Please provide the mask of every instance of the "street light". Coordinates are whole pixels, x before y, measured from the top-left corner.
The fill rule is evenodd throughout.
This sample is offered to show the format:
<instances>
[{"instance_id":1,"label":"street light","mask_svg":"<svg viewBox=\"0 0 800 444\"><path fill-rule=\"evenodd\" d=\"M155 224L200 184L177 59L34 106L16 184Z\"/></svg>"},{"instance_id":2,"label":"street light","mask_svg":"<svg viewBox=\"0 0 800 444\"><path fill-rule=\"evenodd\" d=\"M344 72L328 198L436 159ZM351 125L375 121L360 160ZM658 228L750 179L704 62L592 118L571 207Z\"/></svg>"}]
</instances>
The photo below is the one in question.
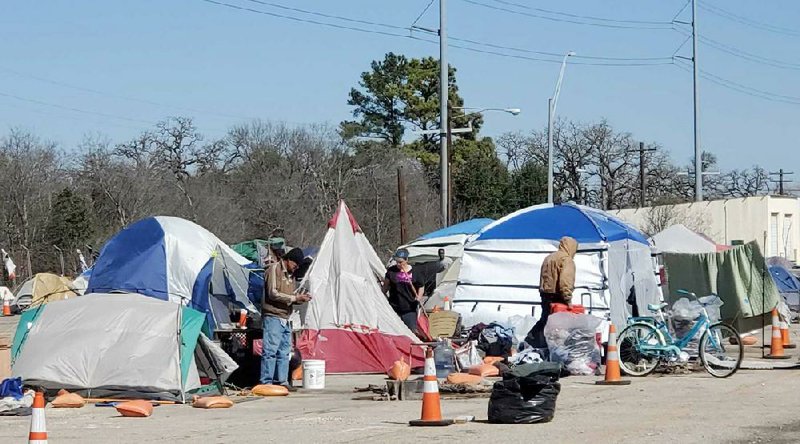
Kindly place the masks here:
<instances>
[{"instance_id":1,"label":"street light","mask_svg":"<svg viewBox=\"0 0 800 444\"><path fill-rule=\"evenodd\" d=\"M554 199L554 177L553 142L553 116L554 116L566 66L568 58L577 54L571 50L564 57L561 66L560 72L553 96L548 99L548 185L548 203L553 203Z\"/></svg>"},{"instance_id":2,"label":"street light","mask_svg":"<svg viewBox=\"0 0 800 444\"><path fill-rule=\"evenodd\" d=\"M472 114L481 113L487 111L496 111L508 113L514 116L521 114L521 109L517 108L490 108L468 107L453 107L453 109L465 110L475 110L468 114Z\"/></svg>"}]
</instances>

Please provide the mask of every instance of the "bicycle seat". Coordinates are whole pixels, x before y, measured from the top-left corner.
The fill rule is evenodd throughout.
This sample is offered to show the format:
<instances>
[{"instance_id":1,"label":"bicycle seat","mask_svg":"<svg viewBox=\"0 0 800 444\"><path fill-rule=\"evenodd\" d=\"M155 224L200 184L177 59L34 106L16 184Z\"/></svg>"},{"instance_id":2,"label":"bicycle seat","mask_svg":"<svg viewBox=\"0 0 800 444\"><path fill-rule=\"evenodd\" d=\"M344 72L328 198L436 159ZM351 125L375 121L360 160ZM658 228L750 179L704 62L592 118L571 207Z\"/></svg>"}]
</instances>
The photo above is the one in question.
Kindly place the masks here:
<instances>
[{"instance_id":1,"label":"bicycle seat","mask_svg":"<svg viewBox=\"0 0 800 444\"><path fill-rule=\"evenodd\" d=\"M648 304L647 306L648 310L652 312L656 312L659 311L668 306L668 304L666 303L663 303L659 304Z\"/></svg>"}]
</instances>

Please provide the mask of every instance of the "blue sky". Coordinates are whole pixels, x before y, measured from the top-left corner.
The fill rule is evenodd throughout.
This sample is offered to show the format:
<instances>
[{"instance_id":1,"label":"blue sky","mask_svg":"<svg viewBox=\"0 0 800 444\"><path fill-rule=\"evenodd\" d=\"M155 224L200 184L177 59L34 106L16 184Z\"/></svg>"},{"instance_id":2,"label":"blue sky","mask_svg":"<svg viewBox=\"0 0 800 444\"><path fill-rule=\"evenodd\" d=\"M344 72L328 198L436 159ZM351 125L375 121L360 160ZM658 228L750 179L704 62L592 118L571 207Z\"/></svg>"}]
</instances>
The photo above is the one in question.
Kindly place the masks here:
<instances>
[{"instance_id":1,"label":"blue sky","mask_svg":"<svg viewBox=\"0 0 800 444\"><path fill-rule=\"evenodd\" d=\"M438 55L438 46L406 38L368 34L301 23L193 0L104 2L92 0L47 0L39 1L6 1L0 19L0 129L16 126L30 129L70 150L87 134L101 133L121 142L169 115L192 115L200 129L211 137L222 135L228 127L251 117L294 123L336 123L351 116L346 95L372 60L392 51L413 56ZM691 75L675 66L618 67L571 65L567 71L557 114L583 122L606 118L613 126L643 140L658 142L682 163L692 156ZM448 0L450 36L538 51L609 57L670 57L685 38L671 29L620 29L550 21L491 9L463 0ZM702 80L701 135L704 147L718 155L723 168L747 167L757 163L769 169L792 168L800 159L795 129L800 118L800 104L780 103L742 94ZM452 48L449 62L458 69L457 79L467 106L522 108L521 115L490 114L485 117L484 135L544 127L547 101L558 73L558 64L494 56ZM699 10L698 25L702 36L746 52L796 65L786 70L737 58L705 45L699 46L702 69L746 86L800 99L800 32L770 32ZM684 0L554 1L514 0L521 4L573 14L623 20L669 22L684 4ZM275 0L271 3L405 27L409 25L430 0L379 1L375 0ZM766 2L705 0L709 8L718 7L773 27L800 29L800 1L780 0ZM288 11L246 0L218 0L263 11L333 23L348 23ZM419 22L420 26L438 27L438 10L435 4ZM547 15L491 0L473 1L539 15ZM359 25L366 28L407 35L405 31ZM678 54L690 56L689 43ZM678 19L689 21L688 9Z\"/></svg>"}]
</instances>

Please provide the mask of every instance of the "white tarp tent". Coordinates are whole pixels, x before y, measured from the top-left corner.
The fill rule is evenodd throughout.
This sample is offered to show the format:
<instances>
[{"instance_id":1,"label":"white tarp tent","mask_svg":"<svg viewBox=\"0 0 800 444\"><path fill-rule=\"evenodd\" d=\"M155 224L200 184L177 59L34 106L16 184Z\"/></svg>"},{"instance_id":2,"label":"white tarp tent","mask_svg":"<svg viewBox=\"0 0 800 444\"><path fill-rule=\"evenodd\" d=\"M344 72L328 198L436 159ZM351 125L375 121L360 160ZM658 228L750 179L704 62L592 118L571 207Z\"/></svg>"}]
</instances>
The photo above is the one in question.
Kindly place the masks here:
<instances>
[{"instance_id":1,"label":"white tarp tent","mask_svg":"<svg viewBox=\"0 0 800 444\"><path fill-rule=\"evenodd\" d=\"M384 372L397 360L407 356L411 350L411 343L417 341L416 337L405 325L392 309L381 290L378 279L384 276L385 269L344 202L342 200L336 213L329 223L329 227L316 258L301 285L312 295L313 299L300 310L300 327L303 331L297 345L304 359L325 359L328 373Z\"/></svg>"},{"instance_id":2,"label":"white tarp tent","mask_svg":"<svg viewBox=\"0 0 800 444\"><path fill-rule=\"evenodd\" d=\"M576 257L576 279L572 302L582 304L595 315L603 317L609 314L615 324L623 327L632 310L626 301L631 288L635 288L637 304L641 309L662 299L651 257L651 249L646 238L640 232L602 211L572 204L553 205L545 204L519 210L485 227L465 248L453 307L463 315L465 325L496 320L506 322L511 316L518 315L539 317L535 307L541 302L538 289L541 265L546 256L557 249L561 236L571 236L580 243Z\"/></svg>"},{"instance_id":3,"label":"white tarp tent","mask_svg":"<svg viewBox=\"0 0 800 444\"><path fill-rule=\"evenodd\" d=\"M28 384L54 390L61 389L84 392L90 396L125 396L185 400L187 393L201 387L200 376L224 380L238 365L200 332L205 319L204 314L190 308L136 294L122 293L118 294L90 294L77 298L49 303L36 310L29 310L20 321L12 351L14 358L12 373L14 377L20 377Z\"/></svg>"},{"instance_id":4,"label":"white tarp tent","mask_svg":"<svg viewBox=\"0 0 800 444\"><path fill-rule=\"evenodd\" d=\"M658 251L664 253L689 253L693 254L702 253L714 253L718 251L718 247L716 243L701 234L695 232L681 224L675 224L652 236L650 240Z\"/></svg>"}]
</instances>

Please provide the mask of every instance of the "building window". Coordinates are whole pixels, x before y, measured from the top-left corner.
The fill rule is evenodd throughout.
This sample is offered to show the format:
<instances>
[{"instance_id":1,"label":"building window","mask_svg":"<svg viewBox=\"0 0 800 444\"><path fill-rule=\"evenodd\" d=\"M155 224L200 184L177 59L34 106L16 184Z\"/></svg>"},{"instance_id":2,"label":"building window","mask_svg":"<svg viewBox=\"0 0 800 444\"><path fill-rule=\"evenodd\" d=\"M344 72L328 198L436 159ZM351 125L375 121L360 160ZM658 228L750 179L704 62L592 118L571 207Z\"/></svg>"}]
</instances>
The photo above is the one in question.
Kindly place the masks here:
<instances>
[{"instance_id":1,"label":"building window","mask_svg":"<svg viewBox=\"0 0 800 444\"><path fill-rule=\"evenodd\" d=\"M779 221L778 222L779 214L777 213L772 213L770 220L770 240L768 256L777 256L779 253L779 241L778 237L779 233L778 225Z\"/></svg>"}]
</instances>

